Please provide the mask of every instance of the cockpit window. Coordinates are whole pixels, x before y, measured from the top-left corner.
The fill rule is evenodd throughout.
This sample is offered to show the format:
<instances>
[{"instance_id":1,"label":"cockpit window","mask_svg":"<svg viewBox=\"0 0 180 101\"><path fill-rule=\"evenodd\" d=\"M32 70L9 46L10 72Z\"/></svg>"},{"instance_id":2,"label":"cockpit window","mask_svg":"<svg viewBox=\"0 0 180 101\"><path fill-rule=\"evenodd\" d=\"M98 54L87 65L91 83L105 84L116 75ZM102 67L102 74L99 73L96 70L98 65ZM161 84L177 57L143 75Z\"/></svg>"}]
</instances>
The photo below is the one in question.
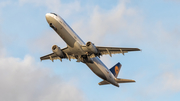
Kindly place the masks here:
<instances>
[{"instance_id":1,"label":"cockpit window","mask_svg":"<svg viewBox=\"0 0 180 101\"><path fill-rule=\"evenodd\" d=\"M54 13L50 13L53 14L56 16L58 15Z\"/></svg>"}]
</instances>

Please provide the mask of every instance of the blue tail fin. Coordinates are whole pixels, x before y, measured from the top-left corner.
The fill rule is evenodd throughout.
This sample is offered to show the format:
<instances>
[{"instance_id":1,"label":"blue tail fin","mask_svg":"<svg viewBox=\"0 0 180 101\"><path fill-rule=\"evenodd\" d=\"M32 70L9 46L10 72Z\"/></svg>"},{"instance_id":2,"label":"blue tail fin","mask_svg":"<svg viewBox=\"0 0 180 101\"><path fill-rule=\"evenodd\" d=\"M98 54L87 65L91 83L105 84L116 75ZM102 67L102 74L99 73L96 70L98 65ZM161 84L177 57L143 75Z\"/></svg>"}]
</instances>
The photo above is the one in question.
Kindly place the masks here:
<instances>
[{"instance_id":1,"label":"blue tail fin","mask_svg":"<svg viewBox=\"0 0 180 101\"><path fill-rule=\"evenodd\" d=\"M118 62L115 66L113 66L110 70L115 77L117 77L121 68L122 65Z\"/></svg>"}]
</instances>

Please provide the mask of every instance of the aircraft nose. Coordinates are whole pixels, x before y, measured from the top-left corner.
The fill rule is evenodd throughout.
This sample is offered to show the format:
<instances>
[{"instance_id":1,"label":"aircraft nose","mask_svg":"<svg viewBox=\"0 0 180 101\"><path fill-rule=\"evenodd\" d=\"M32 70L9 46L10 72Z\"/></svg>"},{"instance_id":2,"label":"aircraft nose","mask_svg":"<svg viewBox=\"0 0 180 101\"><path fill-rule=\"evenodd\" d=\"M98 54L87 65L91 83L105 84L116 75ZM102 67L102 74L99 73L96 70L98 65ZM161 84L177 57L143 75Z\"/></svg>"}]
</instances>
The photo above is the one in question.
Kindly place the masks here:
<instances>
[{"instance_id":1,"label":"aircraft nose","mask_svg":"<svg viewBox=\"0 0 180 101\"><path fill-rule=\"evenodd\" d=\"M48 12L45 16L48 23L49 23L49 19L51 16L50 12L49 14Z\"/></svg>"},{"instance_id":2,"label":"aircraft nose","mask_svg":"<svg viewBox=\"0 0 180 101\"><path fill-rule=\"evenodd\" d=\"M46 13L46 18L48 18L51 14L50 13Z\"/></svg>"}]
</instances>

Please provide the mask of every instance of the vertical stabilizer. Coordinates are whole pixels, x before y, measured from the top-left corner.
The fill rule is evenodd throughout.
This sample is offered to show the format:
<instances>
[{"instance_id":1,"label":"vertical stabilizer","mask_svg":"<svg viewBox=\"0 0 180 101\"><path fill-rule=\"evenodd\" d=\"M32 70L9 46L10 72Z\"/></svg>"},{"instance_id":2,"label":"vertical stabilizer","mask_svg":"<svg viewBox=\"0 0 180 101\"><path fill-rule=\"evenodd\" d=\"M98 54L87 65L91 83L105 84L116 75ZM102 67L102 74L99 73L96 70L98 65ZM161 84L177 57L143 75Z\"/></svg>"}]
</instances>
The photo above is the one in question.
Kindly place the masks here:
<instances>
[{"instance_id":1,"label":"vertical stabilizer","mask_svg":"<svg viewBox=\"0 0 180 101\"><path fill-rule=\"evenodd\" d=\"M115 66L113 66L110 70L115 77L117 78L118 75L122 65L118 62Z\"/></svg>"}]
</instances>

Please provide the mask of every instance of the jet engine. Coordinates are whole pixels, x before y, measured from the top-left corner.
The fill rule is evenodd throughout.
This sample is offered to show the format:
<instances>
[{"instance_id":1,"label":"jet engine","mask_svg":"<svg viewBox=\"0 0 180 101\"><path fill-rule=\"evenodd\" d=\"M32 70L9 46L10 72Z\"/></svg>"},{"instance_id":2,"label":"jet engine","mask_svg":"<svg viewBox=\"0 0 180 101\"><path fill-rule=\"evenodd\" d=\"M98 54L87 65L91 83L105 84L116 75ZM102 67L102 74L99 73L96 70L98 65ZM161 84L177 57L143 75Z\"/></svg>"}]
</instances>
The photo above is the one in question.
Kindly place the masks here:
<instances>
[{"instance_id":1,"label":"jet engine","mask_svg":"<svg viewBox=\"0 0 180 101\"><path fill-rule=\"evenodd\" d=\"M94 53L98 53L98 51L95 45L91 42L87 42L86 45L86 46L89 51L90 52Z\"/></svg>"},{"instance_id":2,"label":"jet engine","mask_svg":"<svg viewBox=\"0 0 180 101\"><path fill-rule=\"evenodd\" d=\"M61 51L60 47L56 46L58 45L53 45L52 48L53 53L54 53L59 56L62 57L64 56L63 52Z\"/></svg>"}]
</instances>

